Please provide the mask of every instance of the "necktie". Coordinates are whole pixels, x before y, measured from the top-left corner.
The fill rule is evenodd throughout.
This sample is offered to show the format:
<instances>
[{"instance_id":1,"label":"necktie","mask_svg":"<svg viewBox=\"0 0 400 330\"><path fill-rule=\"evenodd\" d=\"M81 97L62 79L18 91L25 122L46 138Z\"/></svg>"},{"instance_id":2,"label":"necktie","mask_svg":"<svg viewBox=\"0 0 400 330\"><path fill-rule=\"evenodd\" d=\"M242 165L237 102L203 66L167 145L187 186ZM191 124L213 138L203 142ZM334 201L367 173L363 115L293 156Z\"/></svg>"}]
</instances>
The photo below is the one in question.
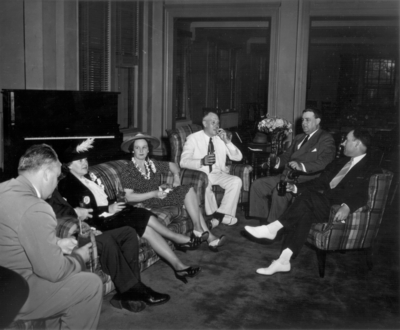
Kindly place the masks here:
<instances>
[{"instance_id":1,"label":"necktie","mask_svg":"<svg viewBox=\"0 0 400 330\"><path fill-rule=\"evenodd\" d=\"M208 148L208 152L209 156L210 154L214 154L214 147L211 136L210 138ZM209 165L210 174L212 171L212 165Z\"/></svg>"},{"instance_id":2,"label":"necktie","mask_svg":"<svg viewBox=\"0 0 400 330\"><path fill-rule=\"evenodd\" d=\"M308 135L307 134L305 138L299 146L298 149L302 148L306 143L309 139L310 136Z\"/></svg>"},{"instance_id":3,"label":"necktie","mask_svg":"<svg viewBox=\"0 0 400 330\"><path fill-rule=\"evenodd\" d=\"M332 180L330 183L331 190L332 189L333 189L337 186L347 173L348 172L350 168L352 163L352 158L340 171Z\"/></svg>"}]
</instances>

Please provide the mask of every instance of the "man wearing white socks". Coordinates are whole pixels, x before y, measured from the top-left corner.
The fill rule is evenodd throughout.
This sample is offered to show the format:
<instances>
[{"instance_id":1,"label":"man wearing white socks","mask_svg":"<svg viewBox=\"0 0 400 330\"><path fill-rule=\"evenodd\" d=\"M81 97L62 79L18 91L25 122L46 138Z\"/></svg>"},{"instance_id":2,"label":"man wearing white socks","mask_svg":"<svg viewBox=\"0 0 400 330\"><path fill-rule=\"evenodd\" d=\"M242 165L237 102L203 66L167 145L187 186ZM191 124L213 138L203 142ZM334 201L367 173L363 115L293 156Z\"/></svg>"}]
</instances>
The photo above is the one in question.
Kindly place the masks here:
<instances>
[{"instance_id":1,"label":"man wearing white socks","mask_svg":"<svg viewBox=\"0 0 400 330\"><path fill-rule=\"evenodd\" d=\"M277 272L287 272L291 270L290 260L298 255L306 239L312 223L324 221L328 219L331 206L337 204L341 205L333 220L344 222L349 213L353 212L367 203L369 180L371 175L377 172L366 153L370 142L370 136L367 130L355 129L347 134L347 138L343 143L345 157L337 159L327 166L321 176L313 180L296 185L288 184L286 190L297 196L292 204L282 215L279 219L267 225L255 227L245 226L245 230L253 236L257 238L275 239L278 231L285 227L285 234L282 246L282 252L278 260L274 260L268 268L257 269L257 273L264 275L271 275Z\"/></svg>"},{"instance_id":2,"label":"man wearing white socks","mask_svg":"<svg viewBox=\"0 0 400 330\"><path fill-rule=\"evenodd\" d=\"M309 181L319 176L319 174L335 158L335 147L334 140L331 134L320 128L321 116L318 110L308 108L303 111L302 118L302 123L303 133L296 135L290 147L282 154L275 158L269 158L268 165L272 168L279 169L283 169L283 174L263 177L257 179L251 184L249 206L249 213L250 217L260 220L260 224L268 224L280 217L289 206L293 196L289 193L284 196L279 196L276 187L282 176L288 175L289 171L296 170L301 175L297 178L299 183Z\"/></svg>"}]
</instances>

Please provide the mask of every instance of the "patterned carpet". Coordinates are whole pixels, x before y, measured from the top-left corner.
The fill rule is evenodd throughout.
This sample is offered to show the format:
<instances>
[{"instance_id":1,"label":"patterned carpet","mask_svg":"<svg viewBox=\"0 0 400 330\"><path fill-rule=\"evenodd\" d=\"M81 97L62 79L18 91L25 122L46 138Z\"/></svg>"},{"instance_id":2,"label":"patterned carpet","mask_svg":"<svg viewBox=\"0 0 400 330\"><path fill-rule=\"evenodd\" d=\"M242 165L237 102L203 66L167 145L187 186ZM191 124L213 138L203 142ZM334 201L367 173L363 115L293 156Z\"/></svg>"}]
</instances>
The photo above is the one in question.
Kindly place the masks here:
<instances>
[{"instance_id":1,"label":"patterned carpet","mask_svg":"<svg viewBox=\"0 0 400 330\"><path fill-rule=\"evenodd\" d=\"M186 285L176 279L171 268L164 262L160 261L142 273L143 282L158 291L170 294L172 299L166 304L155 307L147 307L142 313L134 314L115 309L108 303L112 295L105 296L99 329L368 329L400 329L399 279L398 204L395 200L391 206L387 208L375 248L373 271L368 271L364 255L360 252L334 253L328 254L327 258L325 278L321 279L318 274L317 258L314 251L305 246L296 260L292 261L292 271L288 273L280 273L269 277L256 274L255 270L260 267L267 267L280 253L280 242L264 243L249 239L244 233L244 225L258 225L257 221L244 219L243 213L239 214L239 225L231 227L221 226L215 230L216 234L226 234L229 240L219 253L211 253L205 244L198 250L186 253L176 252L185 263L202 265L203 269L201 274Z\"/></svg>"}]
</instances>

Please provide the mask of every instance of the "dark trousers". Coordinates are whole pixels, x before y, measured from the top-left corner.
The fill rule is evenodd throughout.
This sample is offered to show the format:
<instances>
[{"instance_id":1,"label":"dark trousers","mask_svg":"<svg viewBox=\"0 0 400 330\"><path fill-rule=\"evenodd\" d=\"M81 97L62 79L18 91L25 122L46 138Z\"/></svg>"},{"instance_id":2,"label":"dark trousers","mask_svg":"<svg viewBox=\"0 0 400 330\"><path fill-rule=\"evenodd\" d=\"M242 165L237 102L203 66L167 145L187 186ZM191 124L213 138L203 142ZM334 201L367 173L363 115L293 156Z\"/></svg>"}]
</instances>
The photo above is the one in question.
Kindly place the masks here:
<instances>
[{"instance_id":1,"label":"dark trousers","mask_svg":"<svg viewBox=\"0 0 400 330\"><path fill-rule=\"evenodd\" d=\"M148 210L144 208L139 208L131 206L133 205L126 204L125 209L108 217L94 217L88 220L87 223L92 226L94 226L103 232L122 227L128 226L134 229L139 237L143 237L142 236L145 230L150 217L154 215L153 213Z\"/></svg>"},{"instance_id":2,"label":"dark trousers","mask_svg":"<svg viewBox=\"0 0 400 330\"><path fill-rule=\"evenodd\" d=\"M288 193L284 196L279 196L276 187L282 177L279 174L278 176L272 176L259 178L252 183L250 191L249 210L249 214L250 216L260 220L260 225L266 225L280 218L289 205L292 199L292 194ZM271 201L269 204L269 198Z\"/></svg>"},{"instance_id":3,"label":"dark trousers","mask_svg":"<svg viewBox=\"0 0 400 330\"><path fill-rule=\"evenodd\" d=\"M281 250L288 248L293 251L293 259L297 256L305 242L312 224L312 223L324 221L328 219L331 205L330 199L325 195L315 191L307 191L295 198L292 204L283 214L279 219L285 230L285 235Z\"/></svg>"},{"instance_id":4,"label":"dark trousers","mask_svg":"<svg viewBox=\"0 0 400 330\"><path fill-rule=\"evenodd\" d=\"M101 266L103 271L110 276L118 292L123 293L131 288L140 281L140 269L138 257L139 245L137 234L133 228L129 227L122 227L120 228L107 231L96 237L96 242Z\"/></svg>"},{"instance_id":5,"label":"dark trousers","mask_svg":"<svg viewBox=\"0 0 400 330\"><path fill-rule=\"evenodd\" d=\"M13 320L16 316L26 301L28 297L29 291L29 287L27 282L22 276L15 272L9 269L0 266L0 307L1 305L0 314L0 329L7 327Z\"/></svg>"}]
</instances>

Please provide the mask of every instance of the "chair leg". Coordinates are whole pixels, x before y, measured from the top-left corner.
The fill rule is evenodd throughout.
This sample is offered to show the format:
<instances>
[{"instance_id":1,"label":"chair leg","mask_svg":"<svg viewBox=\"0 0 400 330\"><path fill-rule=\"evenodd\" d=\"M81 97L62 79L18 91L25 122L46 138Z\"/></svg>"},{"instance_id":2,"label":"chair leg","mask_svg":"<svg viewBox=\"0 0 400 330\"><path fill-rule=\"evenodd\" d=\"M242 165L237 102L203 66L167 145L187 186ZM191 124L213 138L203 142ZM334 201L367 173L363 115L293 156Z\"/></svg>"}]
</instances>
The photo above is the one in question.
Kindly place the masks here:
<instances>
[{"instance_id":1,"label":"chair leg","mask_svg":"<svg viewBox=\"0 0 400 330\"><path fill-rule=\"evenodd\" d=\"M372 259L373 255L373 251L371 246L370 248L366 249L366 257L367 265L369 270L372 270L373 266L373 261Z\"/></svg>"},{"instance_id":2,"label":"chair leg","mask_svg":"<svg viewBox=\"0 0 400 330\"><path fill-rule=\"evenodd\" d=\"M321 278L324 278L325 270L326 252L325 250L321 250L317 248L316 251L318 263L319 270L319 274Z\"/></svg>"}]
</instances>

